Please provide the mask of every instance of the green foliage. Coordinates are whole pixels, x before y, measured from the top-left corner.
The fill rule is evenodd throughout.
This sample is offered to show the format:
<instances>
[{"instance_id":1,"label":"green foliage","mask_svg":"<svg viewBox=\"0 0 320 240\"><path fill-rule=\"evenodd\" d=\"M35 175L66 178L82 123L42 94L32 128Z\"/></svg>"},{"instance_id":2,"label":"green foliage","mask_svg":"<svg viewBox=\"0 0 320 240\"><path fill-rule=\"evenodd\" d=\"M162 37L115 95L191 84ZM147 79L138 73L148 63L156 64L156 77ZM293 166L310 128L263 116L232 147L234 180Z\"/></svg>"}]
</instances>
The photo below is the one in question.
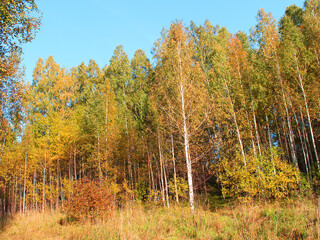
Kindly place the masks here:
<instances>
[{"instance_id":1,"label":"green foliage","mask_svg":"<svg viewBox=\"0 0 320 240\"><path fill-rule=\"evenodd\" d=\"M135 190L135 199L139 201L142 201L148 199L148 186L146 182L144 181L138 181L140 182L136 183Z\"/></svg>"},{"instance_id":2,"label":"green foliage","mask_svg":"<svg viewBox=\"0 0 320 240\"><path fill-rule=\"evenodd\" d=\"M297 193L301 179L300 174L298 169L282 160L280 153L273 149L273 153L264 152L261 156L255 157L252 155L246 156L247 162L247 167L243 165L242 157L238 154L234 159L225 159L217 164L218 180L222 187L222 191L224 195L238 197L266 198L279 199L291 196Z\"/></svg>"}]
</instances>

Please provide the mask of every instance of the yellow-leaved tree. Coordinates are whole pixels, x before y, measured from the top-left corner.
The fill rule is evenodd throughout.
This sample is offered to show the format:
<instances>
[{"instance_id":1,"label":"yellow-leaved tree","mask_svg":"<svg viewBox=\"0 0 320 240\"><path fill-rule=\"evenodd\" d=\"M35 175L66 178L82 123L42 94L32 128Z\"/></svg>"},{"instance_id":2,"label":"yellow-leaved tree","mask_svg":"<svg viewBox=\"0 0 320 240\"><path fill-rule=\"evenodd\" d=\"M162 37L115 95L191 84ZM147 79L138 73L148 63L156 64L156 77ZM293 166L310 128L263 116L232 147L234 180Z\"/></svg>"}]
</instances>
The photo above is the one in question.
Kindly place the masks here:
<instances>
[{"instance_id":1,"label":"yellow-leaved tree","mask_svg":"<svg viewBox=\"0 0 320 240\"><path fill-rule=\"evenodd\" d=\"M194 196L193 181L192 164L197 156L196 147L197 137L201 131L201 127L208 117L207 92L205 86L205 77L198 63L193 57L195 54L195 49L192 41L186 30L181 22L172 23L169 32L164 32L161 39L156 43L155 50L155 56L157 60L156 77L156 83L155 93L157 97L161 113L167 116L173 128L177 130L181 139L183 156L186 162L189 191L189 197L191 212L194 212Z\"/></svg>"}]
</instances>

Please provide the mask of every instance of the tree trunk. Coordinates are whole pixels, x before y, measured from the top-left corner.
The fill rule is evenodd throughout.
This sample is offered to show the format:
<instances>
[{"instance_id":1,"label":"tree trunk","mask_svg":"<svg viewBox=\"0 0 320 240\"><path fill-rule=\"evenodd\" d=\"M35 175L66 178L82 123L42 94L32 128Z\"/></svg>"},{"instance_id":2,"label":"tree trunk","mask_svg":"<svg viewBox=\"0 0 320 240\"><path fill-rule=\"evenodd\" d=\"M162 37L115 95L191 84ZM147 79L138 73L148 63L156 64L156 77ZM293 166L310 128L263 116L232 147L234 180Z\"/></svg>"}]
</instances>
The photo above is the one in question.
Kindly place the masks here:
<instances>
[{"instance_id":1,"label":"tree trunk","mask_svg":"<svg viewBox=\"0 0 320 240\"><path fill-rule=\"evenodd\" d=\"M253 133L251 124L249 119L248 112L246 109L245 113L246 111L246 117L248 126L250 129L249 128L250 134L252 144L253 154L254 152L254 157L257 158L256 146L255 145Z\"/></svg>"},{"instance_id":2,"label":"tree trunk","mask_svg":"<svg viewBox=\"0 0 320 240\"><path fill-rule=\"evenodd\" d=\"M299 169L296 155L295 150L294 138L292 129L291 124L289 113L287 105L287 101L285 95L284 89L283 82L281 75L279 61L278 63L277 55L276 57L277 71L278 77L278 81L279 79L281 89L282 97L286 113L287 122L289 133L289 137L290 145L292 160L296 167Z\"/></svg>"},{"instance_id":3,"label":"tree trunk","mask_svg":"<svg viewBox=\"0 0 320 240\"><path fill-rule=\"evenodd\" d=\"M105 154L105 159L107 165L108 163L108 121L109 105L109 97L107 97L106 104L106 116L105 121L106 126L105 128L106 134L105 143L106 141ZM107 178L107 170L105 175L106 175Z\"/></svg>"},{"instance_id":4,"label":"tree trunk","mask_svg":"<svg viewBox=\"0 0 320 240\"><path fill-rule=\"evenodd\" d=\"M187 169L187 171L189 190L189 197L191 212L194 213L194 194L193 185L192 172L192 168L190 156L189 136L187 124L186 114L185 110L184 93L184 87L182 81L182 68L180 72L181 77L180 84L181 103L181 107L183 122L183 130L184 146ZM180 64L181 66L181 61Z\"/></svg>"},{"instance_id":5,"label":"tree trunk","mask_svg":"<svg viewBox=\"0 0 320 240\"><path fill-rule=\"evenodd\" d=\"M36 177L37 173L37 169L35 166L34 176L33 183L34 187L33 192L33 209L36 210L37 210L37 201L36 197L37 191L37 185L36 181L37 181Z\"/></svg>"},{"instance_id":6,"label":"tree trunk","mask_svg":"<svg viewBox=\"0 0 320 240\"><path fill-rule=\"evenodd\" d=\"M46 182L46 166L47 162L46 149L45 150L45 161L43 169L43 195L42 199L43 197L42 202L42 211L44 214L45 209L46 201L45 197L46 198L45 190Z\"/></svg>"},{"instance_id":7,"label":"tree trunk","mask_svg":"<svg viewBox=\"0 0 320 240\"><path fill-rule=\"evenodd\" d=\"M21 181L21 173L22 175L21 171L21 167L19 170L19 211L21 215L22 211L22 200L23 202L22 196Z\"/></svg>"},{"instance_id":8,"label":"tree trunk","mask_svg":"<svg viewBox=\"0 0 320 240\"><path fill-rule=\"evenodd\" d=\"M148 161L150 165L150 172L152 184L152 187L154 196L154 200L155 200L157 195L156 195L157 193L155 185L154 176L152 166L152 162L150 158L149 151L149 149L147 153L148 155Z\"/></svg>"},{"instance_id":9,"label":"tree trunk","mask_svg":"<svg viewBox=\"0 0 320 240\"><path fill-rule=\"evenodd\" d=\"M167 178L166 169L166 165L164 160L163 162L163 169L164 177L165 189L166 195L167 207L169 208L170 206L169 201L168 186Z\"/></svg>"},{"instance_id":10,"label":"tree trunk","mask_svg":"<svg viewBox=\"0 0 320 240\"><path fill-rule=\"evenodd\" d=\"M224 80L226 89L230 104L233 118L236 126L237 135L240 146L242 156L244 165L247 172L246 159L244 149L241 137L240 130L238 125L237 118L235 112L234 106L230 95L229 89L225 78Z\"/></svg>"},{"instance_id":11,"label":"tree trunk","mask_svg":"<svg viewBox=\"0 0 320 240\"><path fill-rule=\"evenodd\" d=\"M299 123L296 113L294 111L294 116L297 126L297 128L298 132L301 145L301 147L303 154L304 161L305 165L305 169L308 177L309 177L309 173L308 162L307 155L305 147L305 144L303 140L302 134L300 130Z\"/></svg>"},{"instance_id":12,"label":"tree trunk","mask_svg":"<svg viewBox=\"0 0 320 240\"><path fill-rule=\"evenodd\" d=\"M164 180L164 176L163 169L164 171L163 164L162 151L161 146L160 133L159 126L158 129L158 142L159 156L160 160L159 158L160 164L160 174L161 186L162 200L165 207L165 189Z\"/></svg>"},{"instance_id":13,"label":"tree trunk","mask_svg":"<svg viewBox=\"0 0 320 240\"><path fill-rule=\"evenodd\" d=\"M252 108L254 123L256 135L256 139L258 147L259 155L261 155L260 139L260 138L257 125L256 117L255 113L254 104L252 100Z\"/></svg>"},{"instance_id":14,"label":"tree trunk","mask_svg":"<svg viewBox=\"0 0 320 240\"><path fill-rule=\"evenodd\" d=\"M176 169L175 158L174 143L173 134L171 131L171 143L172 159L173 163L174 177L175 190L176 198L176 202L179 203L179 198L178 193L177 184Z\"/></svg>"},{"instance_id":15,"label":"tree trunk","mask_svg":"<svg viewBox=\"0 0 320 240\"><path fill-rule=\"evenodd\" d=\"M266 116L266 121L268 134L269 144L271 156L271 159L272 161L274 174L276 175L276 170L274 162L274 159L272 147L272 141L270 131L269 125L269 121L267 115Z\"/></svg>"},{"instance_id":16,"label":"tree trunk","mask_svg":"<svg viewBox=\"0 0 320 240\"><path fill-rule=\"evenodd\" d=\"M76 154L76 144L74 147L74 173L75 181L77 181L77 169Z\"/></svg>"},{"instance_id":17,"label":"tree trunk","mask_svg":"<svg viewBox=\"0 0 320 240\"><path fill-rule=\"evenodd\" d=\"M319 172L320 170L319 158L318 156L317 149L314 136L312 124L310 116L309 109L307 101L306 95L302 78L297 60L296 55L295 56L296 68L298 72L299 84L303 94L303 97L306 110L307 116L310 132L312 142L314 151L314 154L316 161L318 169Z\"/></svg>"},{"instance_id":18,"label":"tree trunk","mask_svg":"<svg viewBox=\"0 0 320 240\"><path fill-rule=\"evenodd\" d=\"M50 208L51 212L53 211L53 207L52 194L52 173L50 167L49 169L49 182L50 196Z\"/></svg>"},{"instance_id":19,"label":"tree trunk","mask_svg":"<svg viewBox=\"0 0 320 240\"><path fill-rule=\"evenodd\" d=\"M26 174L27 166L27 152L25 155L25 162L24 177L24 183L23 198L23 213L25 216L26 206L26 178L27 172Z\"/></svg>"},{"instance_id":20,"label":"tree trunk","mask_svg":"<svg viewBox=\"0 0 320 240\"><path fill-rule=\"evenodd\" d=\"M98 142L98 164L99 178L101 184L102 182L102 174L101 161L100 146L100 135L98 131L98 140L97 138Z\"/></svg>"},{"instance_id":21,"label":"tree trunk","mask_svg":"<svg viewBox=\"0 0 320 240\"><path fill-rule=\"evenodd\" d=\"M130 181L129 179L130 183L131 189L133 189L133 182L132 165L131 161L130 144L129 133L128 120L126 108L127 108L126 102L126 98L125 87L123 84L123 93L124 99L123 97L123 102L125 113L125 124L126 128L127 142L127 151L128 169L129 175Z\"/></svg>"},{"instance_id":22,"label":"tree trunk","mask_svg":"<svg viewBox=\"0 0 320 240\"><path fill-rule=\"evenodd\" d=\"M18 212L17 211L17 202L18 188L18 178L19 177L15 176L15 184L14 199L14 213Z\"/></svg>"},{"instance_id":23,"label":"tree trunk","mask_svg":"<svg viewBox=\"0 0 320 240\"><path fill-rule=\"evenodd\" d=\"M308 162L309 169L311 169L311 162L312 158L311 149L310 145L309 140L306 129L305 128L304 116L303 115L301 107L300 110L302 126L302 130L304 138L304 140L306 148L306 152L308 156L309 161Z\"/></svg>"}]
</instances>

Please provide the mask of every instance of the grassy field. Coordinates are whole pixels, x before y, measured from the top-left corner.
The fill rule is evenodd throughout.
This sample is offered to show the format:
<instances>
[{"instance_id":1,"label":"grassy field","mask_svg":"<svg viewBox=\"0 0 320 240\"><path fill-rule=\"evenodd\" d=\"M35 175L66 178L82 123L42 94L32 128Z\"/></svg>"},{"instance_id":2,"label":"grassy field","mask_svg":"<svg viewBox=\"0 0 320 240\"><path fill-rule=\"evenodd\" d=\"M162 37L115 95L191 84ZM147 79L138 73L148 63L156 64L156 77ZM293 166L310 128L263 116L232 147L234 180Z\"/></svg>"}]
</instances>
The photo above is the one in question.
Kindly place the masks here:
<instances>
[{"instance_id":1,"label":"grassy field","mask_svg":"<svg viewBox=\"0 0 320 240\"><path fill-rule=\"evenodd\" d=\"M34 213L29 213L24 216L17 214L9 219L3 219L0 239L119 239L320 239L320 199L298 199L269 203L236 203L206 207L197 208L195 215L191 215L188 207L182 206L173 206L169 208L157 206L143 206L136 204L119 210L106 221L93 223L64 223L65 216L60 212Z\"/></svg>"}]
</instances>

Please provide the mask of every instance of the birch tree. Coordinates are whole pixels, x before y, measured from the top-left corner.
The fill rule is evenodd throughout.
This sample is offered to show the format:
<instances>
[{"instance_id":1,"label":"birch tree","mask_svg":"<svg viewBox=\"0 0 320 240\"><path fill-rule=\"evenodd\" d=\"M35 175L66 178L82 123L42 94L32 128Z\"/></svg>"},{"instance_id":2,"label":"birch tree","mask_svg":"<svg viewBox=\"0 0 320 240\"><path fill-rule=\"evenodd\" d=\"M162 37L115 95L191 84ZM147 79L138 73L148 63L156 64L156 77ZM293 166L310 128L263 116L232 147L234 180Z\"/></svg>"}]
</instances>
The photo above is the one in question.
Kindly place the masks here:
<instances>
[{"instance_id":1,"label":"birch tree","mask_svg":"<svg viewBox=\"0 0 320 240\"><path fill-rule=\"evenodd\" d=\"M158 97L161 110L165 114L167 114L172 121L172 123L178 130L182 138L184 151L184 157L186 162L189 190L189 197L191 212L194 213L194 192L193 179L192 164L196 155L194 146L193 145L196 141L197 132L201 131L201 127L206 119L208 113L206 104L207 98L205 87L205 77L198 63L194 59L194 47L190 37L180 21L171 25L169 32L164 32L162 38L156 43L155 50L155 56L157 60L156 79L159 88Z\"/></svg>"}]
</instances>

